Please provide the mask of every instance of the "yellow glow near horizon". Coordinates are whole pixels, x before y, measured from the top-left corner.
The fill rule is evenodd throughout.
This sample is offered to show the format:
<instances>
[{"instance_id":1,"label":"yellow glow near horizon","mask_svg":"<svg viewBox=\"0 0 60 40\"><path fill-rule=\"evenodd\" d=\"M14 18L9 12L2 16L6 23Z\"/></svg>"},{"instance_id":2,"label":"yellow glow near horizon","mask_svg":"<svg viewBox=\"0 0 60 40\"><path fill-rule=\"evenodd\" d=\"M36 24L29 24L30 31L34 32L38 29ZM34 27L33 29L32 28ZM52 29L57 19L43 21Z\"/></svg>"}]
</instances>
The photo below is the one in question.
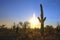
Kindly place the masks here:
<instances>
[{"instance_id":1,"label":"yellow glow near horizon","mask_svg":"<svg viewBox=\"0 0 60 40\"><path fill-rule=\"evenodd\" d=\"M34 13L33 16L29 21L30 25L30 28L40 28L40 25L39 21L35 15Z\"/></svg>"}]
</instances>

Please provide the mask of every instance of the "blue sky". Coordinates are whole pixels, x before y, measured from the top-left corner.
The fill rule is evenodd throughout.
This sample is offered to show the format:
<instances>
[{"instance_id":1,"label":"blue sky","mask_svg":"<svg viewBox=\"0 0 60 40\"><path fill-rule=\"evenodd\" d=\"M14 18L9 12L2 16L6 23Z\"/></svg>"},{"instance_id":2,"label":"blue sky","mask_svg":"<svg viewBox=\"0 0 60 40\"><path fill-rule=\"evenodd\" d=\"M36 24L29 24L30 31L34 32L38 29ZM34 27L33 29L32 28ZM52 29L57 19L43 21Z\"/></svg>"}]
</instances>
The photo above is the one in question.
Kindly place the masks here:
<instances>
[{"instance_id":1,"label":"blue sky","mask_svg":"<svg viewBox=\"0 0 60 40\"><path fill-rule=\"evenodd\" d=\"M33 13L35 12L35 13L37 17L40 16L40 2L43 6L44 16L46 16L47 17L45 23L46 24L52 25L56 25L58 21L59 23L60 21L60 0L0 0L0 24L7 24L15 22L24 21L28 20L31 16L32 18Z\"/></svg>"}]
</instances>

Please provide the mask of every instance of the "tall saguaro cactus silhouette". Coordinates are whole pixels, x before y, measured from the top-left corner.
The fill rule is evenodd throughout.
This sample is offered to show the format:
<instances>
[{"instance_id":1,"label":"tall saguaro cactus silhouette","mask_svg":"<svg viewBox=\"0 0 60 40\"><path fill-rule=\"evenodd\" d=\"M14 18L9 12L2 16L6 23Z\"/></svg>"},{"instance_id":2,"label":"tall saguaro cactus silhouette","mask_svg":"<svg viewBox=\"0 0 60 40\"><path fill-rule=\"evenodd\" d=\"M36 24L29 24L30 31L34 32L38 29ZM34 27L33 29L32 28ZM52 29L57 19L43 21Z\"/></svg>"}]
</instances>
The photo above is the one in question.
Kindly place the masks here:
<instances>
[{"instance_id":1,"label":"tall saguaro cactus silhouette","mask_svg":"<svg viewBox=\"0 0 60 40\"><path fill-rule=\"evenodd\" d=\"M42 5L41 3L40 6L41 14L39 18L38 16L38 19L41 24L41 35L44 40L44 22L46 19L46 17L44 17Z\"/></svg>"}]
</instances>

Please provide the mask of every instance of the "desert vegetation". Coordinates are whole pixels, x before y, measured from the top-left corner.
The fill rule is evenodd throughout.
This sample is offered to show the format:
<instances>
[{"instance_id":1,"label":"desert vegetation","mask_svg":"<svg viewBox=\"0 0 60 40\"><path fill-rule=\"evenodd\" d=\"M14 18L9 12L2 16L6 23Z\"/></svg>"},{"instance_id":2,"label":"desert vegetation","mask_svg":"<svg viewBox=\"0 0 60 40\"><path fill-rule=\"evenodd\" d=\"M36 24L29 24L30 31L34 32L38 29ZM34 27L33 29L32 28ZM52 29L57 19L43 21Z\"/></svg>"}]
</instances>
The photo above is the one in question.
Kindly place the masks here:
<instances>
[{"instance_id":1,"label":"desert vegetation","mask_svg":"<svg viewBox=\"0 0 60 40\"><path fill-rule=\"evenodd\" d=\"M8 29L8 28L4 27L5 25L2 25L0 26L0 40L41 40L41 32L40 32L41 30L37 28L34 28L34 29L29 28L28 23L26 22L24 24L21 22L19 23L19 25L16 26L15 24L12 26L12 28ZM44 27L44 38L45 38L45 40L60 40L60 25L57 25L57 27L56 28L53 28L53 26L46 25L46 27ZM19 26L20 25L20 26Z\"/></svg>"}]
</instances>

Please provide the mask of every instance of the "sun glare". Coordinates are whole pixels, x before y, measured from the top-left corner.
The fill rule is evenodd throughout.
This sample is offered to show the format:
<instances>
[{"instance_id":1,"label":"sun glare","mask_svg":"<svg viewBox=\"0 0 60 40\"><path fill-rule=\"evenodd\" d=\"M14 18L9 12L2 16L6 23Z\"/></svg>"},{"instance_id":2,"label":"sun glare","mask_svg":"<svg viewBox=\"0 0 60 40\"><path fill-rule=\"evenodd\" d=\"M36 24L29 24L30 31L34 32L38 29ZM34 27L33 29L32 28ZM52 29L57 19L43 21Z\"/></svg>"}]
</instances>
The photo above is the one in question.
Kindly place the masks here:
<instances>
[{"instance_id":1,"label":"sun glare","mask_svg":"<svg viewBox=\"0 0 60 40\"><path fill-rule=\"evenodd\" d=\"M30 26L30 28L40 28L40 24L39 21L35 15L35 13L34 13L32 18L29 20Z\"/></svg>"}]
</instances>

